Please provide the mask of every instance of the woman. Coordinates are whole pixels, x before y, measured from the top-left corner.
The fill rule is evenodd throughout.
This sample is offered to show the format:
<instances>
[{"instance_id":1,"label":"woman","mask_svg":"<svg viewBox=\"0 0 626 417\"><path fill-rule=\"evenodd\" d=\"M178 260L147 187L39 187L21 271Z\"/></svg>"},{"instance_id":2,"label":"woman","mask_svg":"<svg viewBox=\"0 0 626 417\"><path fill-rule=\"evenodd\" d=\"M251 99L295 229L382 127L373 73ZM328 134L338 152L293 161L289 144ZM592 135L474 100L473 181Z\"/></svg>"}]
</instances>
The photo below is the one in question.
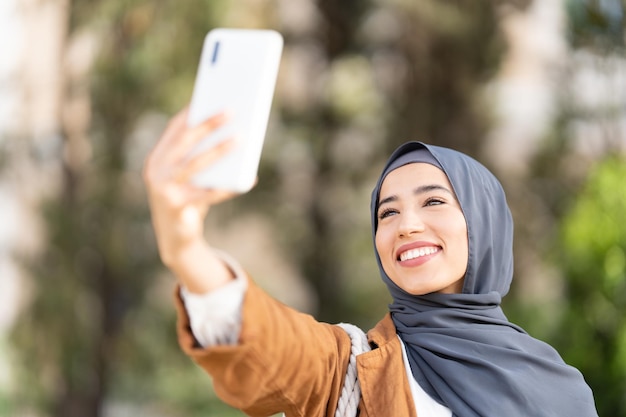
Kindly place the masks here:
<instances>
[{"instance_id":1,"label":"woman","mask_svg":"<svg viewBox=\"0 0 626 417\"><path fill-rule=\"evenodd\" d=\"M476 161L456 151L414 142L405 143L392 154L373 192L371 207L375 253L382 278L394 299L387 314L367 335L367 351L355 357L355 342L344 328L319 322L274 300L255 285L232 259L211 249L203 238L203 221L209 206L230 197L228 193L215 190L196 190L187 182L199 169L224 155L233 144L228 142L187 161L189 150L203 137L224 123L221 115L210 119L195 129L186 128L184 111L173 120L145 164L145 175L160 255L182 284L177 301L179 316L179 340L184 351L212 376L217 394L225 401L254 417L283 412L288 416L333 416L344 407L351 355L358 374L356 414L362 416L597 416L592 394L579 371L565 364L553 348L533 338L507 320L499 305L508 290L513 274L512 244L513 225L503 190L493 175Z\"/></svg>"}]
</instances>

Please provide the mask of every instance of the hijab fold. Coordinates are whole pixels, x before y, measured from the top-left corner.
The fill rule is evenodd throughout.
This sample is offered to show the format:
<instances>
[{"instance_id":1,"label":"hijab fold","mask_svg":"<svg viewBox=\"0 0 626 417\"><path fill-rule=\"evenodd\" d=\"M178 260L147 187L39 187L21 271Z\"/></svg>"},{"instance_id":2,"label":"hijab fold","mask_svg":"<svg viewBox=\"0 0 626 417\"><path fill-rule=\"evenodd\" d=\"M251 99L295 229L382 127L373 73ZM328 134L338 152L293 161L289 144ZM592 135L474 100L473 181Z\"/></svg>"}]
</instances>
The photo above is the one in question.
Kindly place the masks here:
<instances>
[{"instance_id":1,"label":"hijab fold","mask_svg":"<svg viewBox=\"0 0 626 417\"><path fill-rule=\"evenodd\" d=\"M408 142L398 148L390 157L372 194L371 211L374 240L377 227L377 209L381 185L387 174L400 166L417 162L428 163L438 167L447 175L466 219L468 234L469 255L462 294L445 294L435 293L419 296L407 294L386 275L377 252L376 257L381 275L393 298L389 310L398 334L405 345L409 362L414 378L432 398L451 409L455 417L527 416L597 416L592 393L578 370L566 364L552 347L528 335L522 328L509 322L500 307L501 301L508 291L513 277L513 222L503 189L497 179L481 164L460 152L419 142Z\"/></svg>"}]
</instances>

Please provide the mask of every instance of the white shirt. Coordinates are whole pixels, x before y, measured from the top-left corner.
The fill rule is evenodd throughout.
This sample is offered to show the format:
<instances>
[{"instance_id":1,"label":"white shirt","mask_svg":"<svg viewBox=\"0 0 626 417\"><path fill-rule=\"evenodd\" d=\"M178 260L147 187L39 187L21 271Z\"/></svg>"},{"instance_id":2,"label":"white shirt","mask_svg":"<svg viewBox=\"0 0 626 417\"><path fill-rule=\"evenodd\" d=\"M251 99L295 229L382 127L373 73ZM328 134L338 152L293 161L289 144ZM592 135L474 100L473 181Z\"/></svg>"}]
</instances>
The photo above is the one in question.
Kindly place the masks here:
<instances>
[{"instance_id":1,"label":"white shirt","mask_svg":"<svg viewBox=\"0 0 626 417\"><path fill-rule=\"evenodd\" d=\"M403 360L407 374L411 391L418 417L451 417L452 413L451 410L435 401L430 395L426 393L423 389L417 382L413 376L408 359L405 346L405 345L398 335L402 349Z\"/></svg>"},{"instance_id":2,"label":"white shirt","mask_svg":"<svg viewBox=\"0 0 626 417\"><path fill-rule=\"evenodd\" d=\"M202 294L191 293L185 287L181 286L181 296L188 314L192 331L194 336L201 346L205 347L217 345L233 345L237 343L241 327L241 312L243 299L247 286L245 275L239 264L225 253L219 253L221 258L234 274L235 279L228 283L212 291Z\"/></svg>"}]
</instances>

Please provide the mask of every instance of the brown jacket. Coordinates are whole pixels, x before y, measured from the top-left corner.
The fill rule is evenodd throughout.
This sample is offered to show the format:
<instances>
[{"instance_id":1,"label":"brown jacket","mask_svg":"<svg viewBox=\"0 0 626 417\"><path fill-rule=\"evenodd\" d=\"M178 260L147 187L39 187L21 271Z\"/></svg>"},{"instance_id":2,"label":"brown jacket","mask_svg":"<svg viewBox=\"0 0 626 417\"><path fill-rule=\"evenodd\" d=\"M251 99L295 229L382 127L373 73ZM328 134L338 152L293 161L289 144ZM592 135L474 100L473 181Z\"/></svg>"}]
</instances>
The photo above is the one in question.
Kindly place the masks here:
<instances>
[{"instance_id":1,"label":"brown jacket","mask_svg":"<svg viewBox=\"0 0 626 417\"><path fill-rule=\"evenodd\" d=\"M315 321L313 317L296 311L275 300L250 281L243 303L242 328L238 344L233 346L217 346L206 349L200 347L192 335L187 314L181 300L177 297L179 343L184 351L212 377L216 392L223 401L251 416L258 417L284 412L287 417L321 417L334 415L347 367L351 346L350 338L341 327ZM357 357L357 370L362 394L359 417L417 417L402 357L401 345L396 335L393 323L388 314L367 334L372 350Z\"/></svg>"}]
</instances>

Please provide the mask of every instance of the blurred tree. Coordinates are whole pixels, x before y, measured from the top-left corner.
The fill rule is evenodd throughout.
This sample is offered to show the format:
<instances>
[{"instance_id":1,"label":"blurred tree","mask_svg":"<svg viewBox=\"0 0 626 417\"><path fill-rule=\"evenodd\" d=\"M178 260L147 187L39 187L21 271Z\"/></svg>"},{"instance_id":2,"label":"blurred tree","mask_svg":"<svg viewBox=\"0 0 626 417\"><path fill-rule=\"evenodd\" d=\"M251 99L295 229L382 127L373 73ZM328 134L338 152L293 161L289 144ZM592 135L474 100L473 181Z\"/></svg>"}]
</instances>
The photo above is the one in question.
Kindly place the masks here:
<instances>
[{"instance_id":1,"label":"blurred tree","mask_svg":"<svg viewBox=\"0 0 626 417\"><path fill-rule=\"evenodd\" d=\"M578 48L587 47L598 50L602 50L611 53L618 47L623 49L625 40L624 37L624 31L626 23L625 16L625 6L622 0L607 0L603 1L595 0L567 0L567 5L570 25L569 26L569 38L572 45Z\"/></svg>"},{"instance_id":2,"label":"blurred tree","mask_svg":"<svg viewBox=\"0 0 626 417\"><path fill-rule=\"evenodd\" d=\"M528 299L525 312L514 316L527 324L530 331L554 345L568 362L581 370L594 391L599 415L616 416L626 414L626 379L624 337L626 326L623 315L626 299L624 251L626 246L626 232L622 219L626 201L623 184L626 165L623 156L623 135L617 127L624 115L624 95L614 87L623 85L623 80L611 73L623 74L626 26L624 18L625 5L622 1L567 0L567 34L572 50L571 62L561 81L561 108L553 130L545 139L542 150L536 155L528 183L543 209L538 215L547 217L541 222L546 226L537 241L537 246L554 268L547 276L555 275L563 279L551 290L558 295L538 310L536 303ZM589 95L589 83L581 87L576 78L582 72L597 90L608 94Z\"/></svg>"},{"instance_id":3,"label":"blurred tree","mask_svg":"<svg viewBox=\"0 0 626 417\"><path fill-rule=\"evenodd\" d=\"M139 174L142 161L129 161L130 140L138 119L149 108L173 109L181 107L187 98L187 90L177 86L191 84L197 64L197 52L220 3L211 1L182 5L177 2L121 1L77 1L71 2L67 46L88 32L97 39L99 54L93 73L77 77L68 63L60 126L64 142L62 187L57 197L43 203L42 211L46 227L47 251L35 259L26 259L33 278L33 297L29 309L16 321L13 338L24 367L16 403L25 406L33 404L46 414L62 417L101 416L115 398L140 404L145 396L154 397L160 385L149 383L147 389L139 388L154 375L163 375L159 362L168 362L168 354L179 353L173 337L173 312L160 306L164 297L158 293L160 304L145 296L149 288L153 288L159 265ZM178 392L164 392L165 400L188 400ZM180 407L200 406L206 414L207 404L186 404ZM194 380L182 374L181 387Z\"/></svg>"},{"instance_id":4,"label":"blurred tree","mask_svg":"<svg viewBox=\"0 0 626 417\"><path fill-rule=\"evenodd\" d=\"M626 309L626 228L623 223L623 214L626 210L626 191L622 183L626 175L626 161L623 157L613 156L600 163L591 173L579 197L563 219L558 247L558 260L567 279L564 302L566 306L563 316L558 322L558 327L569 330L554 333L552 340L570 362L581 370L596 394L599 415L612 416L626 415L626 319L623 313Z\"/></svg>"}]
</instances>

